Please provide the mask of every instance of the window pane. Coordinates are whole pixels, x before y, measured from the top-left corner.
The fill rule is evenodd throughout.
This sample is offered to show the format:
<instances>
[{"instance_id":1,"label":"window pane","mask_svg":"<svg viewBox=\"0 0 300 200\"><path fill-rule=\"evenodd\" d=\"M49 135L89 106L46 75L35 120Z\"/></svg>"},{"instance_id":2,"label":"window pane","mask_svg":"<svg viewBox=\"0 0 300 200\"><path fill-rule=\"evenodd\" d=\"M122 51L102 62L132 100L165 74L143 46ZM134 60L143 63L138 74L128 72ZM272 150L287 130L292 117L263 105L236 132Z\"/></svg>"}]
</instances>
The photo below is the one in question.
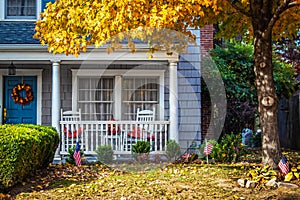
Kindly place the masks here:
<instances>
[{"instance_id":1,"label":"window pane","mask_svg":"<svg viewBox=\"0 0 300 200\"><path fill-rule=\"evenodd\" d=\"M20 18L18 17L25 18L36 18L36 0L6 0L6 17L9 18Z\"/></svg>"},{"instance_id":2,"label":"window pane","mask_svg":"<svg viewBox=\"0 0 300 200\"><path fill-rule=\"evenodd\" d=\"M153 107L158 105L159 101L158 94L159 94L158 85L158 81L159 79L155 77L151 78L139 77L127 77L123 79L122 90L122 119L127 120L136 120L136 112L139 107L142 110L153 110Z\"/></svg>"},{"instance_id":3,"label":"window pane","mask_svg":"<svg viewBox=\"0 0 300 200\"><path fill-rule=\"evenodd\" d=\"M113 114L113 97L114 79L110 77L100 77L102 78L94 77L78 77L78 105L80 109L81 107L82 113L82 120L107 120L111 118Z\"/></svg>"}]
</instances>

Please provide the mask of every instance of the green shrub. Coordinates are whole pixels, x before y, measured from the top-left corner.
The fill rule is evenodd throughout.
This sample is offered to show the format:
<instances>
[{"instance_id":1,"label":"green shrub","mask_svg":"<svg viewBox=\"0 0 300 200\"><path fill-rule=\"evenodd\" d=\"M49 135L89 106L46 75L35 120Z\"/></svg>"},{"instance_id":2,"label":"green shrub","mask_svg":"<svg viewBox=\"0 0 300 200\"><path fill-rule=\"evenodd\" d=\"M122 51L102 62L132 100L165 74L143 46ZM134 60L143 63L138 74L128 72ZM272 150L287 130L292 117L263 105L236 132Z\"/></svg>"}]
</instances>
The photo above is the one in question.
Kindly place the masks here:
<instances>
[{"instance_id":1,"label":"green shrub","mask_svg":"<svg viewBox=\"0 0 300 200\"><path fill-rule=\"evenodd\" d=\"M19 125L0 125L0 190L5 190L14 185L22 181L26 177L34 174L36 170L48 166L48 164L52 162L55 152L59 142L59 135L54 128L38 125L29 125L21 124Z\"/></svg>"},{"instance_id":2,"label":"green shrub","mask_svg":"<svg viewBox=\"0 0 300 200\"><path fill-rule=\"evenodd\" d=\"M109 145L101 145L103 146L98 146L96 150L98 162L99 160L102 163L111 163L113 159L113 152L114 154L112 147Z\"/></svg>"},{"instance_id":3,"label":"green shrub","mask_svg":"<svg viewBox=\"0 0 300 200\"><path fill-rule=\"evenodd\" d=\"M167 142L166 155L167 159L170 161L175 161L181 154L180 146L175 140L171 140Z\"/></svg>"},{"instance_id":4,"label":"green shrub","mask_svg":"<svg viewBox=\"0 0 300 200\"><path fill-rule=\"evenodd\" d=\"M41 143L41 148L45 150L43 151L42 149L43 154L44 154L43 158L44 162L42 165L42 167L46 167L52 162L57 148L59 143L59 134L54 127L48 126L39 125L29 124L18 124L17 126L21 127L25 127L29 128L34 129L40 132L43 136L44 143ZM47 133L46 134L42 134L42 131L43 132Z\"/></svg>"},{"instance_id":5,"label":"green shrub","mask_svg":"<svg viewBox=\"0 0 300 200\"><path fill-rule=\"evenodd\" d=\"M261 132L259 132L255 134L254 133L250 140L251 146L252 147L261 147L262 143L261 138Z\"/></svg>"},{"instance_id":6,"label":"green shrub","mask_svg":"<svg viewBox=\"0 0 300 200\"><path fill-rule=\"evenodd\" d=\"M150 142L144 141L137 141L137 143L133 145L131 150L133 158L137 161L144 162L148 161L149 159L150 148L151 148Z\"/></svg>"},{"instance_id":7,"label":"green shrub","mask_svg":"<svg viewBox=\"0 0 300 200\"><path fill-rule=\"evenodd\" d=\"M66 158L66 162L72 164L72 165L76 165L76 164L75 160L73 156L76 148L76 145L73 145L75 146L69 148L68 151L68 157ZM82 149L80 147L80 155L82 159L84 153Z\"/></svg>"},{"instance_id":8,"label":"green shrub","mask_svg":"<svg viewBox=\"0 0 300 200\"><path fill-rule=\"evenodd\" d=\"M137 141L137 143L132 146L132 150L130 150L134 153L150 153L150 149L151 147L150 142L144 141Z\"/></svg>"},{"instance_id":9,"label":"green shrub","mask_svg":"<svg viewBox=\"0 0 300 200\"><path fill-rule=\"evenodd\" d=\"M228 134L224 135L219 143L216 143L210 155L211 157L217 161L222 162L237 162L241 156L245 154L245 152L242 145L242 141L241 134L236 134L230 133L232 134Z\"/></svg>"}]
</instances>

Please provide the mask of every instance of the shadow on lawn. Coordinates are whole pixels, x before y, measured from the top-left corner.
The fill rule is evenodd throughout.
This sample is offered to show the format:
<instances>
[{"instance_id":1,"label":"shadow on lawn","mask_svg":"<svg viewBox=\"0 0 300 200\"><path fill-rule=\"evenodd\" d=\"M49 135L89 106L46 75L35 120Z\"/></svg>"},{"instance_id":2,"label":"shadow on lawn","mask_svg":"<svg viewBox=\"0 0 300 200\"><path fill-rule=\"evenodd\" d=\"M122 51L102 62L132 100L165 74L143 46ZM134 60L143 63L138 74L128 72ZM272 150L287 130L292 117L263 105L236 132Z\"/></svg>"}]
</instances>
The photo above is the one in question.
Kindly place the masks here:
<instances>
[{"instance_id":1,"label":"shadow on lawn","mask_svg":"<svg viewBox=\"0 0 300 200\"><path fill-rule=\"evenodd\" d=\"M38 170L34 176L28 178L21 183L18 184L9 189L5 195L0 195L0 199L6 199L11 200L15 198L19 194L23 193L27 193L43 191L56 188L66 188L73 184L77 184L88 183L92 181L100 178L104 176L108 176L112 170L103 165L100 165L96 163L89 165L83 165L80 167L68 164L61 164L51 165L45 169Z\"/></svg>"}]
</instances>

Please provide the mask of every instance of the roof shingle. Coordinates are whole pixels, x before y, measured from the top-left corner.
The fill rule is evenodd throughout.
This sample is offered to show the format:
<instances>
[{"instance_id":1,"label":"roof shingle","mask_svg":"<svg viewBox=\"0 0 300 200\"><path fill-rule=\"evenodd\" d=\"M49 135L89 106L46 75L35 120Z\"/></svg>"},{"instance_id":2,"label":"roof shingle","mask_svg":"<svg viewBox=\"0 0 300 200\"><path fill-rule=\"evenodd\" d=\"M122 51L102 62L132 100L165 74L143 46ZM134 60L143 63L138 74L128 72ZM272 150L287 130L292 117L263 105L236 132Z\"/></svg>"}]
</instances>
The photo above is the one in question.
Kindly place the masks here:
<instances>
[{"instance_id":1,"label":"roof shingle","mask_svg":"<svg viewBox=\"0 0 300 200\"><path fill-rule=\"evenodd\" d=\"M2 21L4 22L0 22L0 44L39 44L39 40L33 38L34 32L35 22L18 22L6 21Z\"/></svg>"}]
</instances>

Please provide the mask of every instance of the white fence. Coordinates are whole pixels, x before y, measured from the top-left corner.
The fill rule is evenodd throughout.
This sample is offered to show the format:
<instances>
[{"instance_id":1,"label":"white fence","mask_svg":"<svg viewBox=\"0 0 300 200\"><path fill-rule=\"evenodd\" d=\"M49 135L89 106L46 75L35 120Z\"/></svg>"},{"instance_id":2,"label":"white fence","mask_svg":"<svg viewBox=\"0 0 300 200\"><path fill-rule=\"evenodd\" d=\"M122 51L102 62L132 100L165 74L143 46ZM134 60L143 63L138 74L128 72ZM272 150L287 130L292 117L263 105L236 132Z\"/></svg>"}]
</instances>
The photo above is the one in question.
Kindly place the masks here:
<instances>
[{"instance_id":1,"label":"white fence","mask_svg":"<svg viewBox=\"0 0 300 200\"><path fill-rule=\"evenodd\" d=\"M150 121L146 122L130 121L61 121L60 124L61 128L60 135L61 140L60 147L60 154L64 155L68 154L68 148L75 146L78 140L85 155L95 155L97 147L101 145L111 145L114 151L114 154L130 154L132 145L141 140L150 142L151 146L151 151L157 153L163 153L166 149L168 134L168 129L169 121Z\"/></svg>"}]
</instances>

